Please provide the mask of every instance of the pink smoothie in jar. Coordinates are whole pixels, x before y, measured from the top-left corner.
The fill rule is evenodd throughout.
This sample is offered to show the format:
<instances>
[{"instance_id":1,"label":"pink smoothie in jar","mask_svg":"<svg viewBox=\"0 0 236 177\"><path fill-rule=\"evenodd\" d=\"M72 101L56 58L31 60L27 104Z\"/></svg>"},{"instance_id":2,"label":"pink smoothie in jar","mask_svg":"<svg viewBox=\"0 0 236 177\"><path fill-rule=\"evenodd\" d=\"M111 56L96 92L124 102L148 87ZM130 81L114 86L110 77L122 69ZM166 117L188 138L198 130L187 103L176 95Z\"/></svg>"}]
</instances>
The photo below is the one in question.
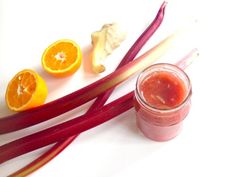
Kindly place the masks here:
<instances>
[{"instance_id":1,"label":"pink smoothie in jar","mask_svg":"<svg viewBox=\"0 0 236 177\"><path fill-rule=\"evenodd\" d=\"M153 65L144 70L139 76L137 80L135 92L135 104L136 118L137 126L145 136L153 140L158 141L166 141L171 139L177 136L181 129L184 118L186 117L190 109L191 104L191 100L190 100L192 92L191 84L189 78L185 72L181 69L174 65L162 63Z\"/></svg>"}]
</instances>

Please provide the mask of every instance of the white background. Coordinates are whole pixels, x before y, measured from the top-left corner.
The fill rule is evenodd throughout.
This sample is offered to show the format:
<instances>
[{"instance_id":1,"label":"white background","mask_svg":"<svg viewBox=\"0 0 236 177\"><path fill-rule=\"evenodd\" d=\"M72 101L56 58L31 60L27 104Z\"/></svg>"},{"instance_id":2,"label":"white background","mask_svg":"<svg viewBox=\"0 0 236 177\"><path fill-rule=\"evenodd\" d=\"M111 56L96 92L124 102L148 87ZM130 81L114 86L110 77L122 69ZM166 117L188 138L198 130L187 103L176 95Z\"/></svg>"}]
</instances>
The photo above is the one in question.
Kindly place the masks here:
<instances>
[{"instance_id":1,"label":"white background","mask_svg":"<svg viewBox=\"0 0 236 177\"><path fill-rule=\"evenodd\" d=\"M154 142L144 137L135 126L135 118L133 109L109 122L83 133L65 150L48 164L31 175L35 177L47 177L51 176L60 177L68 176L73 177L81 176L86 177L122 177L135 176L139 177L146 176L150 177L159 176L165 177L174 176L236 176L236 157L235 100L236 96L235 91L235 34L233 4L225 1L211 1L177 0L170 1L166 9L166 16L161 27L140 53L144 52L157 43L172 31L188 23L193 19L197 19L198 23L192 36L186 41L182 41L158 61L167 62L176 62L191 49L195 47L199 48L200 55L186 71L191 78L193 87L192 108L190 113L184 123L184 127L180 135L171 141L163 143ZM27 68L35 69L46 81L49 91L48 102L78 89L112 72L131 45L153 19L162 1L158 0L144 0L140 1L122 0L116 1L102 0L96 1L88 0L84 1L74 0L0 0L0 117L13 113L6 108L4 96L7 84L14 75L21 70ZM47 46L53 42L64 37L75 40L81 47L83 52L83 62L81 68L72 77L57 79L50 76L43 71L40 61L42 53ZM107 68L106 72L100 75L95 75L88 71L88 56L91 49L90 40L91 33L99 29L104 23L119 22L127 32L127 38L118 49L104 61ZM0 145L73 117L77 116L86 110L89 104L41 125L32 127L18 132L0 135ZM48 147L9 161L0 165L0 177L6 176L33 160L49 148ZM116 89L110 100L112 100L134 88L135 76Z\"/></svg>"}]
</instances>

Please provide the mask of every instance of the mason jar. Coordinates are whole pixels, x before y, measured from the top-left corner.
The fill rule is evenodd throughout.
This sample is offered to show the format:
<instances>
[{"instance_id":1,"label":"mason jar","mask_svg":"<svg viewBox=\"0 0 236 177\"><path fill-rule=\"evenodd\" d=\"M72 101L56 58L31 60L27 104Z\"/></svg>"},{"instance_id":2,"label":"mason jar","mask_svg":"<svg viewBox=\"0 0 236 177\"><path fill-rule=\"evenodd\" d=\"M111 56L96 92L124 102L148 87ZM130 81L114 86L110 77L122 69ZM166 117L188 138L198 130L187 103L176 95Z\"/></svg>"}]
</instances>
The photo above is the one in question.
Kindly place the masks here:
<instances>
[{"instance_id":1,"label":"mason jar","mask_svg":"<svg viewBox=\"0 0 236 177\"><path fill-rule=\"evenodd\" d=\"M184 120L188 114L191 106L191 102L192 88L190 80L187 74L180 68L174 65L165 63L155 64L147 68L141 72L137 79L134 100L134 104L136 115L136 122L138 127L143 134L147 137L153 140L158 141L166 141L171 139L177 136L181 130L182 126Z\"/></svg>"}]
</instances>

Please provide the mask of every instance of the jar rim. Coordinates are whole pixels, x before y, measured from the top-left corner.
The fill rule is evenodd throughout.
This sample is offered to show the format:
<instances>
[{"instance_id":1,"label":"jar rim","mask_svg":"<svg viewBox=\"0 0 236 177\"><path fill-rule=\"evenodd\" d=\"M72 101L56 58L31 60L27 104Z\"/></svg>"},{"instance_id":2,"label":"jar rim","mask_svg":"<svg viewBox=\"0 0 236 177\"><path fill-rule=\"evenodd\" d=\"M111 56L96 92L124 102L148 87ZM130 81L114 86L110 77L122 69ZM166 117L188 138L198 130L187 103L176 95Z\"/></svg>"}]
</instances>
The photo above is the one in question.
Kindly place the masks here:
<instances>
[{"instance_id":1,"label":"jar rim","mask_svg":"<svg viewBox=\"0 0 236 177\"><path fill-rule=\"evenodd\" d=\"M188 103L188 101L192 94L192 87L191 82L189 77L184 70L177 66L173 64L167 63L158 63L156 64L150 65L150 66L146 68L139 74L137 79L136 81L135 96L140 103L145 107L150 110L154 112L160 111L161 112L171 112L179 110L180 108L184 106L187 101ZM187 89L188 89L185 97L180 104L170 108L158 108L151 105L146 101L144 99L140 94L139 86L139 82L141 78L147 71L156 67L159 68L164 69L168 69L174 71L176 71L180 73L186 78L186 83L188 84L185 84ZM182 78L178 76L179 77L182 81Z\"/></svg>"}]
</instances>

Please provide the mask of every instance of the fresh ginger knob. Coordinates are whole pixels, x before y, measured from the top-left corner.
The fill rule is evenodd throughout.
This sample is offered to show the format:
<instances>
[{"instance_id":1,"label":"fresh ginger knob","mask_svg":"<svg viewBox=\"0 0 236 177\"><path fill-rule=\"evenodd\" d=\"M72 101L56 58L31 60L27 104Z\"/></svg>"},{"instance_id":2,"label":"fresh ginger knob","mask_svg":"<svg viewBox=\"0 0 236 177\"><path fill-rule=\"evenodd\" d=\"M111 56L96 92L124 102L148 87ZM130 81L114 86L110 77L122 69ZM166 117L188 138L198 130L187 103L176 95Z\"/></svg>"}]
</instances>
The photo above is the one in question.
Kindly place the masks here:
<instances>
[{"instance_id":1,"label":"fresh ginger knob","mask_svg":"<svg viewBox=\"0 0 236 177\"><path fill-rule=\"evenodd\" d=\"M105 71L105 66L101 64L101 60L105 58L112 53L113 50L118 47L125 38L126 34L120 30L120 28L118 24L116 23L114 23L110 24L104 24L100 31L93 32L91 36L93 48L91 56L92 58L92 68L95 73L100 73L104 71Z\"/></svg>"}]
</instances>

